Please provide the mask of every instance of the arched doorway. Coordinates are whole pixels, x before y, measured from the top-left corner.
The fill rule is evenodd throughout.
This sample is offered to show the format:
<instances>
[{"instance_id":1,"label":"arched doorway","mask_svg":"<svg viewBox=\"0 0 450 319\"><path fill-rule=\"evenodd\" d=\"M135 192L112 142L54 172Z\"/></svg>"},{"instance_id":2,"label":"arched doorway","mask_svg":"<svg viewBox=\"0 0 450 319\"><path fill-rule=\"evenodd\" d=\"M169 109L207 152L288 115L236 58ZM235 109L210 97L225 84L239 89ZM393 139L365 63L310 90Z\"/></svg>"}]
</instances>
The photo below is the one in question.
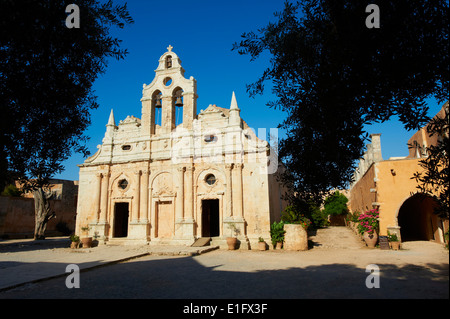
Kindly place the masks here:
<instances>
[{"instance_id":1,"label":"arched doorway","mask_svg":"<svg viewBox=\"0 0 450 319\"><path fill-rule=\"evenodd\" d=\"M398 218L398 224L400 227L402 241L424 240L431 241L441 242L442 223L439 217L435 214L433 212L437 204L433 198L424 194L415 194L406 200L399 209Z\"/></svg>"}]
</instances>

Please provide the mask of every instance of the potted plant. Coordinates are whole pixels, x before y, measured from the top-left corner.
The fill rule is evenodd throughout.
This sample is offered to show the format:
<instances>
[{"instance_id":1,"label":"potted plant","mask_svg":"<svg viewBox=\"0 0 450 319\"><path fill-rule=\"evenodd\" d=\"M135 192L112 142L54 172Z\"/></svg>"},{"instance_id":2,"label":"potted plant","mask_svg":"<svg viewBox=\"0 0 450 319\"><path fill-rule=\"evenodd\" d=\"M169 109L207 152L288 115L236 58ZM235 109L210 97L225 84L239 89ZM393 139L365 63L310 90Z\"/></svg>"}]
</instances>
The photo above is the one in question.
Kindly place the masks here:
<instances>
[{"instance_id":1,"label":"potted plant","mask_svg":"<svg viewBox=\"0 0 450 319\"><path fill-rule=\"evenodd\" d=\"M390 234L388 231L388 238L390 245L393 250L399 250L400 248L400 242L396 234Z\"/></svg>"},{"instance_id":2,"label":"potted plant","mask_svg":"<svg viewBox=\"0 0 450 319\"><path fill-rule=\"evenodd\" d=\"M80 239L79 236L73 234L73 235L70 236L71 244L70 248L74 249L78 248L80 243Z\"/></svg>"},{"instance_id":3,"label":"potted plant","mask_svg":"<svg viewBox=\"0 0 450 319\"><path fill-rule=\"evenodd\" d=\"M284 240L284 236L285 232L284 227L284 223L282 222L276 223L278 222L273 222L273 224L271 224L270 235L271 233L271 240L273 245L275 249L280 249L282 248L282 244Z\"/></svg>"},{"instance_id":4,"label":"potted plant","mask_svg":"<svg viewBox=\"0 0 450 319\"><path fill-rule=\"evenodd\" d=\"M85 248L91 248L93 239L92 237L89 237L89 227L87 226L85 226L81 228L81 229L84 235L85 236L81 238L82 247Z\"/></svg>"},{"instance_id":5,"label":"potted plant","mask_svg":"<svg viewBox=\"0 0 450 319\"><path fill-rule=\"evenodd\" d=\"M232 236L226 238L227 243L228 247L228 250L235 250L237 246L238 241L237 240L237 236L240 232L239 230L234 223L229 223L228 228L231 229L232 233L233 233ZM233 235L234 233L234 237Z\"/></svg>"},{"instance_id":6,"label":"potted plant","mask_svg":"<svg viewBox=\"0 0 450 319\"><path fill-rule=\"evenodd\" d=\"M372 209L362 214L358 217L358 228L359 232L363 235L363 239L366 243L369 248L375 248L378 240L378 233L377 235L378 227L378 223L379 213L376 209Z\"/></svg>"},{"instance_id":7,"label":"potted plant","mask_svg":"<svg viewBox=\"0 0 450 319\"><path fill-rule=\"evenodd\" d=\"M266 249L266 244L263 238L261 237L259 237L258 243L258 247L260 251L265 251Z\"/></svg>"}]
</instances>

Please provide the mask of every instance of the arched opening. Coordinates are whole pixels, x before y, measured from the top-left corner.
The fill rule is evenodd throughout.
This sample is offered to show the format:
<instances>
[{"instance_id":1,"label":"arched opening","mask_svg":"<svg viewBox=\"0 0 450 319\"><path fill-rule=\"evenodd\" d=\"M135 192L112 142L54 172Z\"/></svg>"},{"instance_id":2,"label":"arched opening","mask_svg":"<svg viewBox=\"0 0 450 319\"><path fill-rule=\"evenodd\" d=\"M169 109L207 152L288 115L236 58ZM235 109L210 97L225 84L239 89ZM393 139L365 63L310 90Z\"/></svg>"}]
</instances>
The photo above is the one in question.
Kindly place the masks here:
<instances>
[{"instance_id":1,"label":"arched opening","mask_svg":"<svg viewBox=\"0 0 450 319\"><path fill-rule=\"evenodd\" d=\"M180 88L176 88L174 91L174 96L175 104L174 102L175 110L175 127L183 123L183 107L184 103L183 94L183 90Z\"/></svg>"},{"instance_id":2,"label":"arched opening","mask_svg":"<svg viewBox=\"0 0 450 319\"><path fill-rule=\"evenodd\" d=\"M152 104L153 102L154 114L154 124L157 125L161 126L162 120L162 94L160 91L156 91L153 95Z\"/></svg>"},{"instance_id":3,"label":"arched opening","mask_svg":"<svg viewBox=\"0 0 450 319\"><path fill-rule=\"evenodd\" d=\"M399 209L398 218L398 224L400 227L402 241L427 240L440 242L440 230L442 223L439 217L433 212L437 204L433 198L424 194L415 194L406 200Z\"/></svg>"},{"instance_id":4,"label":"arched opening","mask_svg":"<svg viewBox=\"0 0 450 319\"><path fill-rule=\"evenodd\" d=\"M166 69L168 69L172 67L172 56L170 55L169 54L166 58L165 63Z\"/></svg>"}]
</instances>

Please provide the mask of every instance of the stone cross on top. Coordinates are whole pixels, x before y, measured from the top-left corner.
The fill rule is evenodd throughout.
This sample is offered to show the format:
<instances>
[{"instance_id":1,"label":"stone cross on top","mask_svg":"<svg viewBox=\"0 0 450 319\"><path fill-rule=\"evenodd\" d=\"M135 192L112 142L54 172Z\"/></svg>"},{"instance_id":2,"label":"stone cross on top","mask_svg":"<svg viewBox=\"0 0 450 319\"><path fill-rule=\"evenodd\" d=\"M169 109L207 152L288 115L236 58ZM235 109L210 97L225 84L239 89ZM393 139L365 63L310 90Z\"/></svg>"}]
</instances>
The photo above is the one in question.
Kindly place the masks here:
<instances>
[{"instance_id":1,"label":"stone cross on top","mask_svg":"<svg viewBox=\"0 0 450 319\"><path fill-rule=\"evenodd\" d=\"M167 47L169 53L170 52L171 52L173 48L174 47L170 45Z\"/></svg>"}]
</instances>

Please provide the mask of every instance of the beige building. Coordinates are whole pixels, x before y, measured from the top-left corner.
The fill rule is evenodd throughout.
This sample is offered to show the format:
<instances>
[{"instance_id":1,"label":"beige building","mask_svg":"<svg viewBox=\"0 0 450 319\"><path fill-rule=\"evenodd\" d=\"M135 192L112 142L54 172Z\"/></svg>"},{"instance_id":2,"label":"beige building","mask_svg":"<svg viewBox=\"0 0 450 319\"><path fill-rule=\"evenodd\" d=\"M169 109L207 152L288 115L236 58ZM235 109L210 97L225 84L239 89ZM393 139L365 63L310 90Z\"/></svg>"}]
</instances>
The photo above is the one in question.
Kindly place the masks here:
<instances>
[{"instance_id":1,"label":"beige building","mask_svg":"<svg viewBox=\"0 0 450 319\"><path fill-rule=\"evenodd\" d=\"M448 219L443 220L433 213L435 203L432 197L418 193L417 182L412 178L415 172L420 172L424 171L419 165L420 160L427 156L426 148L431 145L435 145L439 137L435 135L430 137L425 126L412 135L408 142L409 148L409 155L405 157L392 157L386 160L382 159L380 134L372 134L370 143L354 174L355 181L351 186L349 200L350 211L364 212L373 208L378 208L380 215L380 235L387 235L387 231L398 234L402 240L427 240L444 243L443 235L448 229ZM443 109L448 108L448 101L436 116L443 117L445 113Z\"/></svg>"},{"instance_id":2,"label":"beige building","mask_svg":"<svg viewBox=\"0 0 450 319\"><path fill-rule=\"evenodd\" d=\"M169 45L168 51L161 56L153 81L143 85L142 108L142 118L129 116L117 124L111 111L104 138L96 153L80 165L79 196L77 211L77 233L81 233L81 227L89 226L90 235L95 236L102 242L165 244L191 244L200 237L211 237L214 244L226 245L225 238L231 235L233 224L238 231L237 236L243 249L254 248L260 236L270 243L270 223L278 219L285 203L281 200L282 190L275 178L278 167L277 155L268 142L258 137L241 118L236 98L233 92L229 109L211 105L197 114L197 82L192 76L187 79L179 58Z\"/></svg>"}]
</instances>

